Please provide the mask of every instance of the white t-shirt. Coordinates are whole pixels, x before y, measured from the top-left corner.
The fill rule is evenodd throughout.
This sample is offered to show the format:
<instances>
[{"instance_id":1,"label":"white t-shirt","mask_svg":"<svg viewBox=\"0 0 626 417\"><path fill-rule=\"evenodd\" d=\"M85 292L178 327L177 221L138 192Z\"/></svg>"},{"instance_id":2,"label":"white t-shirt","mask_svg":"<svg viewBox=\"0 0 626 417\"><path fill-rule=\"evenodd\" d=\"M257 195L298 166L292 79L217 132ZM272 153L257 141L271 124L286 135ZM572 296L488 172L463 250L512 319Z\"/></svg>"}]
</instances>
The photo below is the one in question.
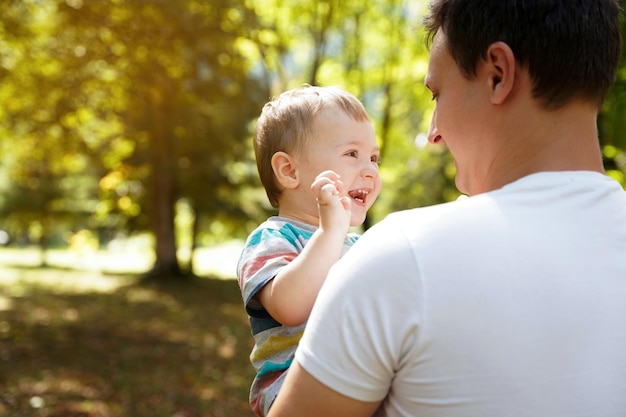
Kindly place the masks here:
<instances>
[{"instance_id":1,"label":"white t-shirt","mask_svg":"<svg viewBox=\"0 0 626 417\"><path fill-rule=\"evenodd\" d=\"M536 173L497 190L460 201L395 213L369 230L333 268L317 300L295 358L314 377L337 392L355 399L373 401L384 399L379 415L433 417L626 417L626 193L618 183L598 173L578 171Z\"/></svg>"}]
</instances>

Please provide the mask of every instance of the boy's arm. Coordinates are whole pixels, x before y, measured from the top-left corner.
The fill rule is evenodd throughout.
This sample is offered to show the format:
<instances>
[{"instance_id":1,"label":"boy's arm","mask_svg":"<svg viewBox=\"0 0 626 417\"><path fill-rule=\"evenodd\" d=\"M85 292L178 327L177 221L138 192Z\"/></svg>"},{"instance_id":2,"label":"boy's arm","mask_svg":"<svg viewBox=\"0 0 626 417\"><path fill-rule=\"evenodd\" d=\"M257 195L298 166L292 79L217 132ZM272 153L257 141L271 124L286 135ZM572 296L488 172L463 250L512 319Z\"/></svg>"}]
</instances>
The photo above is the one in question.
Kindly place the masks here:
<instances>
[{"instance_id":1,"label":"boy's arm","mask_svg":"<svg viewBox=\"0 0 626 417\"><path fill-rule=\"evenodd\" d=\"M323 172L316 180L311 187L317 197L320 216L320 223L319 227L305 246L302 252L290 263L281 269L279 273L260 290L258 294L259 300L274 319L286 326L298 326L307 320L319 291L331 267L341 256L344 242L350 223L350 200L346 197L341 197L342 184L337 175L331 172Z\"/></svg>"}]
</instances>

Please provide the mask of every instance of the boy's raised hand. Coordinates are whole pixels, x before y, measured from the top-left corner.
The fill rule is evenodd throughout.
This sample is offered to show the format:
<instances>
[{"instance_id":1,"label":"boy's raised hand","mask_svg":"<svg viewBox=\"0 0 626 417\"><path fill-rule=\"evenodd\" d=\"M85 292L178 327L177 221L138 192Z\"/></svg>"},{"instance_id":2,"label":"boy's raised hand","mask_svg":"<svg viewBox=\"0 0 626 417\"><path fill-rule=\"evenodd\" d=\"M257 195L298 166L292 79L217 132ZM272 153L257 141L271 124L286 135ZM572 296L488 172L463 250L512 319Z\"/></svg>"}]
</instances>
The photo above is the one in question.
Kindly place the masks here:
<instances>
[{"instance_id":1,"label":"boy's raised hand","mask_svg":"<svg viewBox=\"0 0 626 417\"><path fill-rule=\"evenodd\" d=\"M311 185L311 189L317 200L320 219L320 228L326 230L336 230L346 234L350 226L351 212L351 200L346 194L343 183L338 174L331 170L327 170L319 174Z\"/></svg>"}]
</instances>

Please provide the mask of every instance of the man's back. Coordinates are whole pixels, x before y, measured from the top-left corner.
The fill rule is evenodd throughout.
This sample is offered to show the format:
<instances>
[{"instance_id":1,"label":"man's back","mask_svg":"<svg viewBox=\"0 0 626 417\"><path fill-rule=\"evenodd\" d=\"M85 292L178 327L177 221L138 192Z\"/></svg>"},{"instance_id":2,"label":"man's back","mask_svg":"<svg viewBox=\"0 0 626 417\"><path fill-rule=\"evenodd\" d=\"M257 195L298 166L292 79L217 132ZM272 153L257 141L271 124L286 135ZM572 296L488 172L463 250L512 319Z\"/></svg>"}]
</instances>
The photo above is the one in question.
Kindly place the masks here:
<instances>
[{"instance_id":1,"label":"man's back","mask_svg":"<svg viewBox=\"0 0 626 417\"><path fill-rule=\"evenodd\" d=\"M323 291L338 295L322 298L326 315L338 316L354 313L364 316L361 327L346 328L336 323L313 324L319 317L315 313L308 324L318 334L314 347L304 338L298 360L311 375L341 393L366 400L375 392L383 396L392 385L385 405L389 416L601 416L623 416L626 409L626 297L626 195L619 185L598 173L587 172L536 173L496 191L434 209L427 208L395 214L369 231L359 243L358 258L349 253L332 274L333 279ZM350 353L340 360L362 363L361 375L342 378L328 365L326 359L337 355L337 351ZM363 291L347 302L344 289L358 286ZM338 340L349 348L334 349Z\"/></svg>"}]
</instances>

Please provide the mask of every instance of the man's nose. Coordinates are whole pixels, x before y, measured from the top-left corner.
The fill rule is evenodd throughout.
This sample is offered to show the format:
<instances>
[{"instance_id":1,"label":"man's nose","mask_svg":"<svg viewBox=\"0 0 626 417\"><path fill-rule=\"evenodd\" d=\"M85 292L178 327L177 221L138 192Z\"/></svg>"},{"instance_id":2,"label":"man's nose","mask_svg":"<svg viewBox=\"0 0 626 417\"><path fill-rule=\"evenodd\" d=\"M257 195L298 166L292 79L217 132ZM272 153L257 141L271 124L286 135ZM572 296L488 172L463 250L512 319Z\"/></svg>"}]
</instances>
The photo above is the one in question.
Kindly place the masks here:
<instances>
[{"instance_id":1,"label":"man's nose","mask_svg":"<svg viewBox=\"0 0 626 417\"><path fill-rule=\"evenodd\" d=\"M428 142L432 144L436 144L440 142L442 138L440 134L436 125L436 122L435 115L433 115L427 135Z\"/></svg>"}]
</instances>

